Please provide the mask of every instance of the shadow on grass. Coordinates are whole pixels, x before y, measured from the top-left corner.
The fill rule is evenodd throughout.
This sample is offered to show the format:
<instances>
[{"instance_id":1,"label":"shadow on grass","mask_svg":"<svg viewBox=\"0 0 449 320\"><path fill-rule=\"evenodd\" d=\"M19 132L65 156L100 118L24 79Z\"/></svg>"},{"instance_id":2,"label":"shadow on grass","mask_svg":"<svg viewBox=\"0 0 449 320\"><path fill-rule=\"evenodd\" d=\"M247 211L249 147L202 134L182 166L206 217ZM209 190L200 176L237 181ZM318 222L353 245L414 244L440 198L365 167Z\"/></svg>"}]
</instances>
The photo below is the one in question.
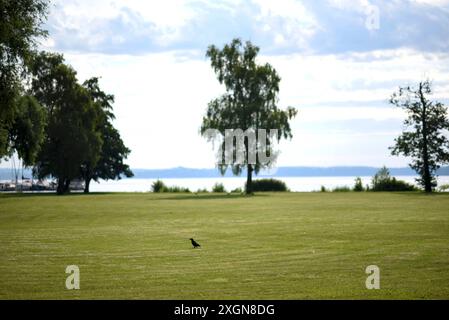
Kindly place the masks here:
<instances>
[{"instance_id":1,"label":"shadow on grass","mask_svg":"<svg viewBox=\"0 0 449 320\"><path fill-rule=\"evenodd\" d=\"M0 199L26 198L41 197L53 197L58 198L75 197L84 196L88 197L90 196L105 195L122 194L122 193L100 192L90 193L86 194L82 192L76 192L60 195L56 194L56 192L26 192L22 193L18 192L19 193L10 192L12 193L0 193Z\"/></svg>"},{"instance_id":2,"label":"shadow on grass","mask_svg":"<svg viewBox=\"0 0 449 320\"><path fill-rule=\"evenodd\" d=\"M429 197L447 197L449 196L449 192L438 192L426 193L423 191L420 191L416 192L394 192L394 194L406 196L412 196Z\"/></svg>"},{"instance_id":3,"label":"shadow on grass","mask_svg":"<svg viewBox=\"0 0 449 320\"><path fill-rule=\"evenodd\" d=\"M54 192L37 192L33 193L0 193L0 199L10 199L33 198L48 198L52 197L56 199L72 198L77 197L90 197L110 195L127 195L131 196L136 195L149 195L150 197L146 199L151 201L172 200L215 200L219 199L226 200L259 197L265 197L269 195L267 194L260 193L249 196L242 194L223 194L215 193L203 194L167 193L134 193L100 192L94 192L86 194L82 192L76 192L62 195L58 195Z\"/></svg>"},{"instance_id":4,"label":"shadow on grass","mask_svg":"<svg viewBox=\"0 0 449 320\"><path fill-rule=\"evenodd\" d=\"M61 195L57 195L56 192L38 192L28 193L0 192L0 199L40 198L53 197L57 199L61 198L82 197L89 197L113 195L150 195L151 197L146 199L151 201L172 200L215 200L220 199L225 200L251 198L268 197L273 193L259 193L249 196L242 194L231 194L209 193L190 194L180 193L153 193L149 192L143 193L131 193L109 192L93 192L86 194L82 192L77 192ZM436 192L429 194L422 192L370 192L369 194L393 194L406 197L449 197L449 192ZM310 192L309 194L348 194L346 193L336 193L330 192L326 193L314 192ZM301 192L293 192L289 194L304 194ZM357 194L353 192L349 192L352 194ZM361 194L366 194L368 193L358 193Z\"/></svg>"},{"instance_id":5,"label":"shadow on grass","mask_svg":"<svg viewBox=\"0 0 449 320\"><path fill-rule=\"evenodd\" d=\"M171 194L167 194L167 196L149 199L148 200L156 201L161 200L218 200L223 200L240 199L249 198L247 199L258 197L266 197L270 195L266 194L262 194L260 193L249 196L240 194L206 194L177 194L173 193Z\"/></svg>"}]
</instances>

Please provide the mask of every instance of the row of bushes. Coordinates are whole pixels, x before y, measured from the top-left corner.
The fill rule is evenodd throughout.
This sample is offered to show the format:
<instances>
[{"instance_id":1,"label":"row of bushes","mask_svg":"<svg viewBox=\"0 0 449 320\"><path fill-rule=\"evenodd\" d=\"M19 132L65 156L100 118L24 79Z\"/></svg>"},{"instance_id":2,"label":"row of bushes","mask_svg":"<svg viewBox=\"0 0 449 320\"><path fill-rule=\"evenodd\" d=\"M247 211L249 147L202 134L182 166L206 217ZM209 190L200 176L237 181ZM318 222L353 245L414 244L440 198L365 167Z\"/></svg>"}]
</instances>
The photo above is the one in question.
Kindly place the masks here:
<instances>
[{"instance_id":1,"label":"row of bushes","mask_svg":"<svg viewBox=\"0 0 449 320\"><path fill-rule=\"evenodd\" d=\"M371 186L368 185L364 186L362 181L360 177L356 178L353 188L347 186L337 187L334 189L328 191L336 192L348 192L352 191L357 192L371 191L378 192L393 192L414 191L418 191L419 189L413 185L401 180L397 180L395 177L391 177L389 170L385 166L375 174L372 180ZM323 186L321 188L321 192L327 192L328 190Z\"/></svg>"},{"instance_id":2,"label":"row of bushes","mask_svg":"<svg viewBox=\"0 0 449 320\"><path fill-rule=\"evenodd\" d=\"M152 192L157 193L190 193L191 191L187 188L180 187L176 186L166 186L163 181L159 180L158 180L153 183L151 188Z\"/></svg>"},{"instance_id":3,"label":"row of bushes","mask_svg":"<svg viewBox=\"0 0 449 320\"><path fill-rule=\"evenodd\" d=\"M353 187L343 186L337 187L333 189L326 189L323 185L321 188L321 192L352 192L350 191L359 192L369 191L380 192L388 192L417 191L419 189L413 185L391 176L389 171L385 166L376 173L372 179L371 185L364 186L361 178L357 177ZM258 179L253 181L252 188L254 192L288 192L289 190L284 182L276 179ZM175 186L170 187L165 185L162 180L156 180L152 186L152 191L156 193L192 193L188 188L186 188ZM227 191L222 183L218 183L213 186L212 191L214 193L227 193ZM242 188L238 188L230 192L232 193L243 193ZM200 189L195 193L208 193L208 189Z\"/></svg>"},{"instance_id":4,"label":"row of bushes","mask_svg":"<svg viewBox=\"0 0 449 320\"><path fill-rule=\"evenodd\" d=\"M252 186L254 192L285 192L289 191L285 183L282 181L274 179L260 179L258 180L254 180ZM157 180L152 184L151 191L155 193L191 193L191 191L187 188L180 187L176 186L166 186L163 181ZM212 191L214 193L227 193L227 191L222 183L217 183L213 186ZM240 187L236 189L231 191L231 193L243 193L243 191ZM206 189L200 189L195 193L207 193L210 192Z\"/></svg>"},{"instance_id":5,"label":"row of bushes","mask_svg":"<svg viewBox=\"0 0 449 320\"><path fill-rule=\"evenodd\" d=\"M188 188L181 187L177 186L167 186L163 181L159 180L157 180L152 184L151 191L155 193L192 193L190 189ZM227 192L223 184L219 183L217 183L213 186L212 191L214 193L225 193ZM200 189L195 192L198 193L208 193L210 192L206 189ZM232 193L241 193L243 192L241 188L238 188L232 191L230 192Z\"/></svg>"}]
</instances>

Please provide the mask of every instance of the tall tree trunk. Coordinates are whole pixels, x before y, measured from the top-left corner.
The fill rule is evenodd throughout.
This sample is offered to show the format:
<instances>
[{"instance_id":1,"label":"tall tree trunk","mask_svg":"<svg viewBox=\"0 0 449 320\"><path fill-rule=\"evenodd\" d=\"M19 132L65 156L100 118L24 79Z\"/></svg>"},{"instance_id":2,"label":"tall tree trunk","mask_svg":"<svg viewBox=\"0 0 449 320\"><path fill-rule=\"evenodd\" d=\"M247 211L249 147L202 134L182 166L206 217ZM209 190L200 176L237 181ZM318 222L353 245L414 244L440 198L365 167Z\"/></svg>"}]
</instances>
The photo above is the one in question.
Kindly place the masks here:
<instances>
[{"instance_id":1,"label":"tall tree trunk","mask_svg":"<svg viewBox=\"0 0 449 320\"><path fill-rule=\"evenodd\" d=\"M247 195L251 195L253 192L252 184L252 180L253 168L251 164L248 164L247 167L247 178L246 187L246 191L245 191Z\"/></svg>"},{"instance_id":2,"label":"tall tree trunk","mask_svg":"<svg viewBox=\"0 0 449 320\"><path fill-rule=\"evenodd\" d=\"M419 91L421 103L423 108L422 119L422 123L423 145L423 152L422 156L423 160L423 177L425 189L425 193L432 193L432 179L429 166L428 140L427 125L427 105L421 84Z\"/></svg>"},{"instance_id":3,"label":"tall tree trunk","mask_svg":"<svg viewBox=\"0 0 449 320\"><path fill-rule=\"evenodd\" d=\"M89 193L90 184L91 180L91 178L86 178L85 181L85 185L84 192L85 194Z\"/></svg>"},{"instance_id":4,"label":"tall tree trunk","mask_svg":"<svg viewBox=\"0 0 449 320\"><path fill-rule=\"evenodd\" d=\"M423 161L424 172L423 173L424 175L423 180L424 178L425 192L427 193L431 193L432 191L432 178L430 172L428 157L428 154L427 141L424 141Z\"/></svg>"},{"instance_id":5,"label":"tall tree trunk","mask_svg":"<svg viewBox=\"0 0 449 320\"><path fill-rule=\"evenodd\" d=\"M63 178L59 178L58 181L57 189L57 193L58 195L62 195L64 192L65 179Z\"/></svg>"},{"instance_id":6,"label":"tall tree trunk","mask_svg":"<svg viewBox=\"0 0 449 320\"><path fill-rule=\"evenodd\" d=\"M62 178L58 179L57 193L58 195L62 195L68 193L69 191L70 184L70 180L66 178Z\"/></svg>"},{"instance_id":7,"label":"tall tree trunk","mask_svg":"<svg viewBox=\"0 0 449 320\"><path fill-rule=\"evenodd\" d=\"M64 193L69 193L70 191L70 184L71 180L70 179L66 179L65 181L64 188Z\"/></svg>"}]
</instances>

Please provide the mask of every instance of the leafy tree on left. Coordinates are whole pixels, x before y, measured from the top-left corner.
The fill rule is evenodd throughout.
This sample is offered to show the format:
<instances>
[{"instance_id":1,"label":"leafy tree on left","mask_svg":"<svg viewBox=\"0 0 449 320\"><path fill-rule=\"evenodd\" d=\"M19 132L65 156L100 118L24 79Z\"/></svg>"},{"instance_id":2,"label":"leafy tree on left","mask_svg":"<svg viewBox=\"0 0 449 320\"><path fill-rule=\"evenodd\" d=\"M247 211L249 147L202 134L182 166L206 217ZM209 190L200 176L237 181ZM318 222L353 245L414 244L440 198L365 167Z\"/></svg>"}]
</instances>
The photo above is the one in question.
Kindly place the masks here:
<instances>
[{"instance_id":1,"label":"leafy tree on left","mask_svg":"<svg viewBox=\"0 0 449 320\"><path fill-rule=\"evenodd\" d=\"M30 97L25 97L22 81L27 73L27 64L34 51L37 39L46 36L47 32L41 28L46 18L48 4L48 0L0 0L0 124L0 157L9 156L15 151L23 158L25 165L29 165L33 162L43 136L44 117L42 117L42 108ZM38 115L34 118L29 117Z\"/></svg>"},{"instance_id":2,"label":"leafy tree on left","mask_svg":"<svg viewBox=\"0 0 449 320\"><path fill-rule=\"evenodd\" d=\"M45 107L47 120L46 134L34 168L34 173L40 178L51 176L58 180L57 193L62 194L68 192L70 183L73 179L82 179L85 183L85 193L89 192L89 186L91 181L115 179L120 179L122 174L129 178L134 175L124 161L131 152L124 144L117 129L113 125L111 121L115 119L112 108L114 97L102 91L99 85L98 78L89 79L82 85L78 83L75 71L65 63L62 55L42 52L34 57L30 67L32 76L30 93Z\"/></svg>"},{"instance_id":3,"label":"leafy tree on left","mask_svg":"<svg viewBox=\"0 0 449 320\"><path fill-rule=\"evenodd\" d=\"M38 155L34 170L34 174L41 178L52 176L58 180L57 191L59 195L69 191L70 182L80 176L80 167L86 162L96 165L99 159L102 146L101 134L97 129L102 113L101 107L93 101L88 90L78 83L75 70L65 64L62 55L42 52L34 57L30 65L32 76L30 93L45 107L47 119L46 135Z\"/></svg>"}]
</instances>

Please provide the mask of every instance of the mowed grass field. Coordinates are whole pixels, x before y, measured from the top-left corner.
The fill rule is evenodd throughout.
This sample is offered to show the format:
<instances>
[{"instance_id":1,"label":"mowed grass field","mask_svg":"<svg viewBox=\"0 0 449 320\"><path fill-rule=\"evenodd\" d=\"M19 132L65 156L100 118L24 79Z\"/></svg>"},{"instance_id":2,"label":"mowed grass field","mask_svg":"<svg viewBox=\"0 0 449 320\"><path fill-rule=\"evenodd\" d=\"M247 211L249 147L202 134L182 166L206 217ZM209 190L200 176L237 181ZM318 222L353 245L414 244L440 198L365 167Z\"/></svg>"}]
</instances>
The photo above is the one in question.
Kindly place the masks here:
<instances>
[{"instance_id":1,"label":"mowed grass field","mask_svg":"<svg viewBox=\"0 0 449 320\"><path fill-rule=\"evenodd\" d=\"M104 194L59 196L51 195L0 195L0 299L347 299L449 299L449 195L427 195L416 193L307 193L261 194L251 197L220 195L159 195L149 194ZM65 270L67 265L79 265L81 290L68 291L65 287L66 275ZM365 268L370 265L378 265L381 272L381 290L367 290ZM202 249L193 250L189 240L191 236L202 245Z\"/></svg>"}]
</instances>

